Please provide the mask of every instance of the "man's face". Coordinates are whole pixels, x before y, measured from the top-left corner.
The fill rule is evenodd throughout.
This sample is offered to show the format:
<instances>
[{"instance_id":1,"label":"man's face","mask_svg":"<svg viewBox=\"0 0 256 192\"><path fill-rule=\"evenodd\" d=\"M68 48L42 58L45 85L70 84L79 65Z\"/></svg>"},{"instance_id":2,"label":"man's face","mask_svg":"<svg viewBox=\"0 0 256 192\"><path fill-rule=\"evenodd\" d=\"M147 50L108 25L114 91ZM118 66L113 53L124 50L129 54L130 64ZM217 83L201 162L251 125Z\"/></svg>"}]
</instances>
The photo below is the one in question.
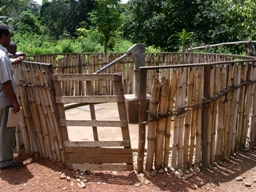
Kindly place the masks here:
<instances>
[{"instance_id":1,"label":"man's face","mask_svg":"<svg viewBox=\"0 0 256 192\"><path fill-rule=\"evenodd\" d=\"M3 34L2 38L3 42L3 46L6 47L8 47L10 43L11 39L11 34L10 33L7 35Z\"/></svg>"}]
</instances>

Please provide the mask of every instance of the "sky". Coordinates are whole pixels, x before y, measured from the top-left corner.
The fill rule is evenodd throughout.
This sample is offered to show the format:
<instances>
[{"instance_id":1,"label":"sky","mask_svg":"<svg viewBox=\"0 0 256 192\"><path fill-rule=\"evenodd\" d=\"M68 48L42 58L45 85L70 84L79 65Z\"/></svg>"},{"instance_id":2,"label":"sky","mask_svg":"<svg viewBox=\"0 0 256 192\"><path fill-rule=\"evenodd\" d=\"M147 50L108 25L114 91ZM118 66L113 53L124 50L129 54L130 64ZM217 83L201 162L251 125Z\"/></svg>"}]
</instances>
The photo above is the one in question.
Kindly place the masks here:
<instances>
[{"instance_id":1,"label":"sky","mask_svg":"<svg viewBox=\"0 0 256 192\"><path fill-rule=\"evenodd\" d=\"M41 5L42 4L42 0L33 0L36 2ZM125 3L129 0L121 0L122 3Z\"/></svg>"}]
</instances>

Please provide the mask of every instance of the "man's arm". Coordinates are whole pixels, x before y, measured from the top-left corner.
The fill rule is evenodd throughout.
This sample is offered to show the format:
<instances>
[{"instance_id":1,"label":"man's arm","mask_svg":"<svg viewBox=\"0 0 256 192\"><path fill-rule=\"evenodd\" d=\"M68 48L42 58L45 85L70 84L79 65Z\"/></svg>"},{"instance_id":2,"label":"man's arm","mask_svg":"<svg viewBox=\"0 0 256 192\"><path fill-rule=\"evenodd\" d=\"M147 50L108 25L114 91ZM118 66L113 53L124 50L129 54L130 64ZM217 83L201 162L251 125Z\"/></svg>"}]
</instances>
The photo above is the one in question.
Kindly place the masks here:
<instances>
[{"instance_id":1,"label":"man's arm","mask_svg":"<svg viewBox=\"0 0 256 192\"><path fill-rule=\"evenodd\" d=\"M20 104L19 104L15 93L11 82L12 81L8 81L2 84L3 88L7 95L11 100L13 104L14 109L13 112L15 113L19 111L20 109Z\"/></svg>"}]
</instances>

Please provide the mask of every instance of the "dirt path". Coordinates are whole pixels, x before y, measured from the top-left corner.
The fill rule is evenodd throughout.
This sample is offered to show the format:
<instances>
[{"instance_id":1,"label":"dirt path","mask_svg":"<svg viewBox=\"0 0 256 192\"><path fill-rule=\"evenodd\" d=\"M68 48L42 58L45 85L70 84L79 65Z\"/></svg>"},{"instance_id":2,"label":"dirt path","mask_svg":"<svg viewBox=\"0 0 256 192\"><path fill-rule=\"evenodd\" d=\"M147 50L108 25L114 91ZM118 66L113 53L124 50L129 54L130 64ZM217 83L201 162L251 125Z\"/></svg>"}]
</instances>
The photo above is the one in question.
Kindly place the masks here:
<instances>
[{"instance_id":1,"label":"dirt path","mask_svg":"<svg viewBox=\"0 0 256 192\"><path fill-rule=\"evenodd\" d=\"M162 173L154 171L141 174L136 174L136 171L130 172L102 171L67 170L63 163L53 161L27 154L23 152L15 160L22 160L26 165L20 169L16 170L0 170L0 191L27 191L45 192L64 191L91 191L95 192L100 191L126 192L137 191L141 192L156 191L184 191L188 192L193 191L219 191L223 192L246 191L256 191L256 184L254 181L256 178L256 150L254 149L250 151L237 153L237 155L232 157L229 162L222 163L206 171L202 171L198 172L194 170L183 171L184 176L170 170L166 172ZM242 181L237 181L236 178L242 175Z\"/></svg>"}]
</instances>

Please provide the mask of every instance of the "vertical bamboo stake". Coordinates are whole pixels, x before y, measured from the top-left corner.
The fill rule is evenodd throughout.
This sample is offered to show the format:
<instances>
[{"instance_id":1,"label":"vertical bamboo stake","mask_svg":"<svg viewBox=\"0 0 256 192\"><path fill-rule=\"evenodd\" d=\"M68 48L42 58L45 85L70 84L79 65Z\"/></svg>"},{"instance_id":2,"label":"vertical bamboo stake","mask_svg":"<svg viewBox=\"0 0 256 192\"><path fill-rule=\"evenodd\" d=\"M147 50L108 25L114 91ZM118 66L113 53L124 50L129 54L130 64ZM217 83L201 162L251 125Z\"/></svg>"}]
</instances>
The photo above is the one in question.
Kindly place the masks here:
<instances>
[{"instance_id":1,"label":"vertical bamboo stake","mask_svg":"<svg viewBox=\"0 0 256 192\"><path fill-rule=\"evenodd\" d=\"M246 87L244 86L240 89L241 91L240 96L239 100L240 100L239 104L238 115L239 115L238 120L237 134L236 139L236 146L235 151L236 151L240 150L242 146L241 145L241 138L243 122L243 115L244 111L245 99ZM243 65L243 63L241 63L241 82L245 81L246 80L247 70L247 65Z\"/></svg>"},{"instance_id":2,"label":"vertical bamboo stake","mask_svg":"<svg viewBox=\"0 0 256 192\"><path fill-rule=\"evenodd\" d=\"M190 109L186 114L185 123L184 140L184 158L183 165L184 169L188 169L189 167L189 156L188 158L189 152L189 137L191 129L192 117L192 112ZM188 87L187 100L187 104L189 107L192 103L193 96L194 78L194 74L193 69L191 69L188 74Z\"/></svg>"},{"instance_id":3,"label":"vertical bamboo stake","mask_svg":"<svg viewBox=\"0 0 256 192\"><path fill-rule=\"evenodd\" d=\"M221 161L222 155L223 140L224 132L224 122L225 106L224 101L225 103L225 97L222 97L218 99L219 103L218 104L218 113L217 111L218 116L217 135L216 150L215 159L217 163ZM225 66L223 66L221 67L220 78L220 90L223 91L225 90L226 77L226 73Z\"/></svg>"},{"instance_id":4,"label":"vertical bamboo stake","mask_svg":"<svg viewBox=\"0 0 256 192\"><path fill-rule=\"evenodd\" d=\"M233 103L232 110L234 111L234 115L232 120L231 121L230 126L232 130L232 142L231 148L229 152L231 154L233 154L235 151L236 139L237 129L238 115L239 111L238 111L240 99L239 98L240 93L241 89L239 88L235 90L234 89L233 96ZM241 81L241 64L234 66L234 86L236 86L240 85Z\"/></svg>"},{"instance_id":5,"label":"vertical bamboo stake","mask_svg":"<svg viewBox=\"0 0 256 192\"><path fill-rule=\"evenodd\" d=\"M208 125L208 130L207 141L208 139L207 148L207 165L212 165L212 162L215 160L210 158L214 157L214 146L215 140L212 136L214 132L215 134L215 128L213 122L215 119L216 113L213 113L214 103L212 100L209 104L209 108ZM214 96L215 86L214 88L215 80L215 67L211 67L210 75L209 79L210 77L209 93L210 98ZM211 62L210 58L209 61ZM213 156L212 154L213 152Z\"/></svg>"},{"instance_id":6,"label":"vertical bamboo stake","mask_svg":"<svg viewBox=\"0 0 256 192\"><path fill-rule=\"evenodd\" d=\"M147 147L147 151L146 166L145 168L148 172L148 170L152 170L153 166L153 161L155 149L156 133L155 133L157 126L157 121L153 119L156 117L157 117L157 109L159 101L160 83L158 80L159 79L154 79L151 91L150 104L149 103L148 117L148 121L150 121L148 124L148 135L147 139L148 139Z\"/></svg>"},{"instance_id":7,"label":"vertical bamboo stake","mask_svg":"<svg viewBox=\"0 0 256 192\"><path fill-rule=\"evenodd\" d=\"M243 147L245 147L247 144L247 137L249 122L250 119L249 118L251 113L252 95L251 96L252 85L250 84L246 86L245 104L244 109L242 133L241 138L241 142L240 146ZM251 66L248 61L246 64L247 68L246 82L251 81L252 77L252 71L254 70L251 70L252 66Z\"/></svg>"},{"instance_id":8,"label":"vertical bamboo stake","mask_svg":"<svg viewBox=\"0 0 256 192\"><path fill-rule=\"evenodd\" d=\"M212 112L213 116L212 123L212 127L211 142L212 140L211 147L211 160L210 164L213 165L215 161L216 142L216 136L218 121L217 111L218 109L218 102L219 102L216 98L213 102ZM213 68L215 69L214 80L214 95L217 95L220 91L220 86L219 82L220 76L220 67L221 66L217 65Z\"/></svg>"},{"instance_id":9,"label":"vertical bamboo stake","mask_svg":"<svg viewBox=\"0 0 256 192\"><path fill-rule=\"evenodd\" d=\"M231 139L232 133L230 127L229 129L230 119L232 115L233 115L234 111L230 114L231 110L231 106L233 101L232 94L230 91L226 96L225 111L224 131L224 139L223 143L224 143L223 149L224 153L224 159L229 158L230 155L229 152L228 153L231 143ZM233 81L233 65L229 64L228 66L227 64L227 88L225 89L229 90L231 89Z\"/></svg>"},{"instance_id":10,"label":"vertical bamboo stake","mask_svg":"<svg viewBox=\"0 0 256 192\"><path fill-rule=\"evenodd\" d=\"M255 83L251 86L253 86L252 91L252 99L253 97L252 108L251 120L250 131L250 135L249 133L250 140L249 145L251 149L255 143L256 125L256 93L255 95L256 89L256 85ZM253 72L253 81L255 81L256 79L256 68L254 68L256 67L252 68ZM255 66L255 63L254 64Z\"/></svg>"},{"instance_id":11,"label":"vertical bamboo stake","mask_svg":"<svg viewBox=\"0 0 256 192\"><path fill-rule=\"evenodd\" d=\"M202 109L200 105L199 108L197 110L197 114L196 131L196 137L195 154L195 167L199 167L200 166L201 158L201 147L202 141L201 137L202 123ZM197 95L198 97L194 99L199 102L202 101L203 92L202 91L202 67L199 67L197 71L196 90L194 91L198 91Z\"/></svg>"},{"instance_id":12,"label":"vertical bamboo stake","mask_svg":"<svg viewBox=\"0 0 256 192\"><path fill-rule=\"evenodd\" d=\"M172 160L171 165L173 168L177 168L177 156L179 144L179 116L175 116L174 119L174 129L173 138L172 155ZM181 77L180 72L181 74L181 69L179 69L177 80L176 86L175 103L175 111L177 111L181 106L181 91L182 85L180 77Z\"/></svg>"},{"instance_id":13,"label":"vertical bamboo stake","mask_svg":"<svg viewBox=\"0 0 256 192\"><path fill-rule=\"evenodd\" d=\"M170 148L170 142L171 132L170 134L172 123L172 116L168 116L167 119L166 127L165 138L165 143L164 160L164 167L168 167L169 156ZM170 78L171 80L169 88L168 106L168 112L169 112L173 111L173 107L175 92L176 91L177 75L176 70L173 70L172 74Z\"/></svg>"},{"instance_id":14,"label":"vertical bamboo stake","mask_svg":"<svg viewBox=\"0 0 256 192\"><path fill-rule=\"evenodd\" d=\"M163 162L163 148L164 138L166 127L166 117L163 117L158 120L157 125L156 147L155 158L155 169L158 170L161 168L162 168ZM159 114L160 116L166 114L168 105L165 104L168 102L169 86L169 81L165 79L167 78L162 78L162 80L160 90L160 97L159 110Z\"/></svg>"},{"instance_id":15,"label":"vertical bamboo stake","mask_svg":"<svg viewBox=\"0 0 256 192\"><path fill-rule=\"evenodd\" d=\"M178 155L178 168L182 168L183 163L183 159L184 137L184 125L185 113L183 113L178 116L179 120L179 138ZM180 103L180 107L185 107L186 95L186 91L187 85L186 87L187 79L187 70L185 67L182 72L180 82L181 80L181 94Z\"/></svg>"}]
</instances>

